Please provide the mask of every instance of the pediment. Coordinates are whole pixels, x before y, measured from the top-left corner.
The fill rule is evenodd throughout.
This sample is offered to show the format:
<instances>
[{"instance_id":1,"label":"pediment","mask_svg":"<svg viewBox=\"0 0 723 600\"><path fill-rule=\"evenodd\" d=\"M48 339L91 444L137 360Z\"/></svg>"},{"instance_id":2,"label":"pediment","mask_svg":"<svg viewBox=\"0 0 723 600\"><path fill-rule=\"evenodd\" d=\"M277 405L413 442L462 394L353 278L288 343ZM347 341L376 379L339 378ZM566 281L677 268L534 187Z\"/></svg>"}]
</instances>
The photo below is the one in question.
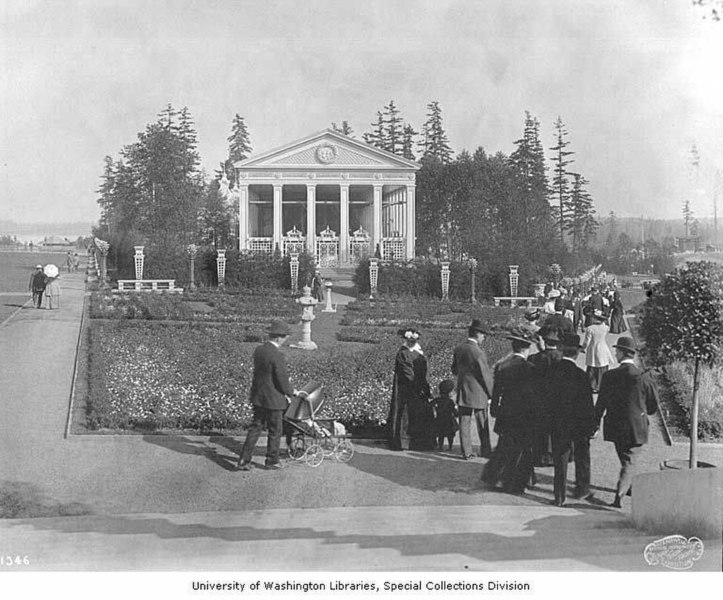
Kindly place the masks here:
<instances>
[{"instance_id":1,"label":"pediment","mask_svg":"<svg viewBox=\"0 0 723 600\"><path fill-rule=\"evenodd\" d=\"M325 169L348 169L401 170L413 172L419 168L418 164L331 130L325 130L270 151L256 155L235 163L235 167L241 169L259 170L265 168L276 170L287 168L294 169L307 168L316 170Z\"/></svg>"}]
</instances>

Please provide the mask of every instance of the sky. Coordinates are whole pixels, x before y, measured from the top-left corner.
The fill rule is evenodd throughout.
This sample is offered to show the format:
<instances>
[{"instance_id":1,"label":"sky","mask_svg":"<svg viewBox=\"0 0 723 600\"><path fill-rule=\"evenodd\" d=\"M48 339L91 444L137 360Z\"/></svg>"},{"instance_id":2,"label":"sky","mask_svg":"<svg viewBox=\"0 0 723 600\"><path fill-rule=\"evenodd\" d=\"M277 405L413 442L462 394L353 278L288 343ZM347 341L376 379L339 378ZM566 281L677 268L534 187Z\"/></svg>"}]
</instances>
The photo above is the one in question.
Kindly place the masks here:
<instances>
[{"instance_id":1,"label":"sky","mask_svg":"<svg viewBox=\"0 0 723 600\"><path fill-rule=\"evenodd\" d=\"M189 108L197 127L202 165L210 174L227 155L227 139L236 112L245 118L254 152L271 149L330 126L331 122L349 121L358 137L369 129L377 114L393 98L404 119L420 130L429 101L439 101L452 150L484 148L488 153L510 153L523 131L525 110L540 120L544 148L555 146L553 123L561 116L576 163L570 166L588 179L598 215L680 218L683 199L688 197L697 218L712 217L714 173L723 169L723 79L719 62L723 52L723 24L704 18L705 12L688 0L302 0L73 0L0 0L0 218L24 222L98 221L97 191L105 155L116 157L167 104ZM691 166L690 151L694 143L700 156L698 168Z\"/></svg>"}]
</instances>

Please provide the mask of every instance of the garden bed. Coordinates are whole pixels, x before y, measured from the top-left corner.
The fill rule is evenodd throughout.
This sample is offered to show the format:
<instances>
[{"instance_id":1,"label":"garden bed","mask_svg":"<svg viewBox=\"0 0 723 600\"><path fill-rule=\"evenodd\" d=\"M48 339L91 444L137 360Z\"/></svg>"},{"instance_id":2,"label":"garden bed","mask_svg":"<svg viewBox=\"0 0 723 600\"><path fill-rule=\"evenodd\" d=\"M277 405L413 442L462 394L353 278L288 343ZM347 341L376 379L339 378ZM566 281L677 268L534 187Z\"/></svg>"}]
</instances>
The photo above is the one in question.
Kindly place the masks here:
<instances>
[{"instance_id":1,"label":"garden bed","mask_svg":"<svg viewBox=\"0 0 723 600\"><path fill-rule=\"evenodd\" d=\"M252 355L255 345L243 341L244 327L233 324L186 323L170 327L162 322L91 321L88 339L88 388L85 403L86 428L90 431L134 431L191 430L201 433L239 430L250 423L251 407L247 400L252 374ZM399 345L398 336L392 336L371 347L336 343L312 353L285 348L292 384L298 387L314 379L323 383L326 400L319 417L338 419L349 428L368 431L385 425L390 398L394 358ZM457 330L430 330L422 340L429 363L429 382L434 386L451 375L452 349L462 338ZM507 353L507 342L493 339L485 342L491 362Z\"/></svg>"}]
</instances>

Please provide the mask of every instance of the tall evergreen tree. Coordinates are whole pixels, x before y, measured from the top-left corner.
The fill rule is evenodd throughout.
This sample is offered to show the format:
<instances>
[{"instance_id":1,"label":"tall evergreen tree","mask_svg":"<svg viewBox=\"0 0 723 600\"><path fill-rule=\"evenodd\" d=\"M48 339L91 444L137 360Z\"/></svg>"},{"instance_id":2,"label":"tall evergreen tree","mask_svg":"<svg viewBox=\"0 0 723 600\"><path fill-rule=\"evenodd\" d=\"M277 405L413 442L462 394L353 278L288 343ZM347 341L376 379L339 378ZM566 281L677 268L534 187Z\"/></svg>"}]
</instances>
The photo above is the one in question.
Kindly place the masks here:
<instances>
[{"instance_id":1,"label":"tall evergreen tree","mask_svg":"<svg viewBox=\"0 0 723 600\"><path fill-rule=\"evenodd\" d=\"M685 227L685 234L687 238L690 234L690 230L694 219L694 213L691 208L689 199L685 199L683 203L683 207L682 211L683 215L683 219Z\"/></svg>"},{"instance_id":2,"label":"tall evergreen tree","mask_svg":"<svg viewBox=\"0 0 723 600\"><path fill-rule=\"evenodd\" d=\"M405 124L403 128L401 150L401 155L405 158L412 161L416 160L413 149L415 136L419 134L411 125Z\"/></svg>"},{"instance_id":3,"label":"tall evergreen tree","mask_svg":"<svg viewBox=\"0 0 723 600\"><path fill-rule=\"evenodd\" d=\"M568 133L559 115L554 125L556 133L556 145L549 149L553 151L553 169L552 192L558 206L558 224L560 236L560 240L564 245L565 239L565 231L575 227L572 223L572 218L569 214L571 193L568 166L574 162L570 157L575 153L565 149L570 145L567 139Z\"/></svg>"},{"instance_id":4,"label":"tall evergreen tree","mask_svg":"<svg viewBox=\"0 0 723 600\"><path fill-rule=\"evenodd\" d=\"M399 111L392 99L384 109L385 135L385 142L383 149L396 154L400 154L402 149L403 137L403 122L399 115Z\"/></svg>"},{"instance_id":5,"label":"tall evergreen tree","mask_svg":"<svg viewBox=\"0 0 723 600\"><path fill-rule=\"evenodd\" d=\"M228 156L224 165L224 169L232 187L236 184L236 174L232 164L248 157L252 151L249 133L243 117L236 113L232 123L231 134L227 139L228 143Z\"/></svg>"},{"instance_id":6,"label":"tall evergreen tree","mask_svg":"<svg viewBox=\"0 0 723 600\"><path fill-rule=\"evenodd\" d=\"M386 149L387 145L386 131L384 114L380 111L377 111L377 118L376 122L371 124L372 131L363 134L362 138L366 143L381 149Z\"/></svg>"},{"instance_id":7,"label":"tall evergreen tree","mask_svg":"<svg viewBox=\"0 0 723 600\"><path fill-rule=\"evenodd\" d=\"M588 248L589 243L597 230L597 223L594 217L595 213L592 198L586 188L588 181L578 173L572 173L573 183L570 193L569 206L569 214L566 229L571 235L572 241L572 252L578 253Z\"/></svg>"},{"instance_id":8,"label":"tall evergreen tree","mask_svg":"<svg viewBox=\"0 0 723 600\"><path fill-rule=\"evenodd\" d=\"M433 157L439 160L443 163L449 163L452 159L453 152L451 150L443 124L442 111L438 101L433 101L427 105L427 119L424 124L422 130L422 139L420 143L420 151L423 157Z\"/></svg>"}]
</instances>

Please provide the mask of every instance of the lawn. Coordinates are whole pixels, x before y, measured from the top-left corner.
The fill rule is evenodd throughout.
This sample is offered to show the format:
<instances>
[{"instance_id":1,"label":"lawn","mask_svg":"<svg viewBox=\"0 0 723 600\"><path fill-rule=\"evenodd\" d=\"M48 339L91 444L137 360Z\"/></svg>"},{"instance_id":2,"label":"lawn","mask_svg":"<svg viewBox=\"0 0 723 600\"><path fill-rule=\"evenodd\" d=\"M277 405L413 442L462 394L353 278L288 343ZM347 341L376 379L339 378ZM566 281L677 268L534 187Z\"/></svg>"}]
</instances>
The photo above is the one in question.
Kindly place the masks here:
<instances>
[{"instance_id":1,"label":"lawn","mask_svg":"<svg viewBox=\"0 0 723 600\"><path fill-rule=\"evenodd\" d=\"M0 293L5 293L14 292L25 293L28 289L29 280L34 267L38 264L45 265L51 263L58 265L60 267L64 264L65 258L65 253L19 252L0 252Z\"/></svg>"}]
</instances>

